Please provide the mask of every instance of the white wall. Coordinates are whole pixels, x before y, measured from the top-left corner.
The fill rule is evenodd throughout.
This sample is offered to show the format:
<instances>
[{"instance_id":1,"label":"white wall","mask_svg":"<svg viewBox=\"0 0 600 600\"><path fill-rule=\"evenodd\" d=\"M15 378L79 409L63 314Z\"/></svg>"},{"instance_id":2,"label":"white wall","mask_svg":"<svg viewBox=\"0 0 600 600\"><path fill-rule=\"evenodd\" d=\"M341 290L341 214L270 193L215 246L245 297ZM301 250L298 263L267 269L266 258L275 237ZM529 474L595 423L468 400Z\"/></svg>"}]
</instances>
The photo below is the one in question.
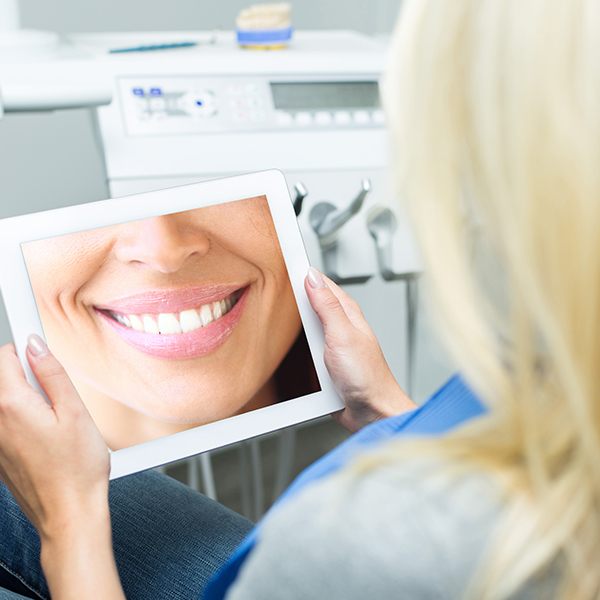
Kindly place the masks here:
<instances>
[{"instance_id":1,"label":"white wall","mask_svg":"<svg viewBox=\"0 0 600 600\"><path fill-rule=\"evenodd\" d=\"M25 26L50 29L60 32L147 30L181 30L222 28L231 30L237 13L243 8L261 0L60 0L21 0L22 21ZM399 4L399 0L288 0L292 3L294 25L299 28L325 29L336 28L348 28L372 33L389 31Z\"/></svg>"},{"instance_id":2,"label":"white wall","mask_svg":"<svg viewBox=\"0 0 600 600\"><path fill-rule=\"evenodd\" d=\"M92 119L88 111L71 111L46 114L10 115L0 120L0 218L30 212L102 199L108 195L105 183L102 156L95 141ZM63 33L101 31L224 29L232 29L237 12L254 0L54 0L50 1L21 0L22 25L27 28L47 29ZM334 28L355 29L369 34L390 32L401 0L298 0L292 3L294 26L305 29ZM3 307L0 303L0 343L5 343L10 337Z\"/></svg>"}]
</instances>

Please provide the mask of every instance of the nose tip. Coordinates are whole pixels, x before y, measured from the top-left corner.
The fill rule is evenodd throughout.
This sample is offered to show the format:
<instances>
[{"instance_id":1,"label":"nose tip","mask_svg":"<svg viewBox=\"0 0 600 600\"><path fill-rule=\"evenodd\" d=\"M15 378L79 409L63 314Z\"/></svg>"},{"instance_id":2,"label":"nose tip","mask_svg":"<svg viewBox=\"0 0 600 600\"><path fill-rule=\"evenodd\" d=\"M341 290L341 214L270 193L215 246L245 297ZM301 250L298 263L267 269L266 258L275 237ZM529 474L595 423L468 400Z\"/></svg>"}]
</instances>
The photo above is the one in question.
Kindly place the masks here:
<instances>
[{"instance_id":1,"label":"nose tip","mask_svg":"<svg viewBox=\"0 0 600 600\"><path fill-rule=\"evenodd\" d=\"M189 258L194 255L203 256L209 251L210 242L205 233L200 228L192 227L182 216L167 215L144 220L128 225L116 248L116 255L120 261L132 264L143 265L153 270L166 274L176 272L181 269Z\"/></svg>"},{"instance_id":2,"label":"nose tip","mask_svg":"<svg viewBox=\"0 0 600 600\"><path fill-rule=\"evenodd\" d=\"M137 262L142 263L156 271L167 274L179 271L190 257L197 253L180 247L163 248L159 251L155 251L141 255Z\"/></svg>"}]
</instances>

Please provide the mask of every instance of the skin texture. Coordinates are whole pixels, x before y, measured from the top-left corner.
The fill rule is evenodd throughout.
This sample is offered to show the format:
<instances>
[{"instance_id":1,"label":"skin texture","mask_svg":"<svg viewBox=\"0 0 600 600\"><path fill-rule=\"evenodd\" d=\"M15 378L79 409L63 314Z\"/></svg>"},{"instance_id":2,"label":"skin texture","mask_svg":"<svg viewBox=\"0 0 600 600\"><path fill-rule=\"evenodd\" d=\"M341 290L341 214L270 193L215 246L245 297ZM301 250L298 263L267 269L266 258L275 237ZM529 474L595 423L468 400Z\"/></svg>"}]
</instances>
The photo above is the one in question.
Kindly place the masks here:
<instances>
[{"instance_id":1,"label":"skin texture","mask_svg":"<svg viewBox=\"0 0 600 600\"><path fill-rule=\"evenodd\" d=\"M53 597L59 600L99 597L109 599L124 598L113 557L108 499L109 453L101 435L60 364L47 350L39 337L35 353L28 345L27 358L50 404L26 382L22 368L11 345L0 347L0 437L12 440L0 447L0 475L40 534L42 565Z\"/></svg>"},{"instance_id":2,"label":"skin texture","mask_svg":"<svg viewBox=\"0 0 600 600\"><path fill-rule=\"evenodd\" d=\"M39 339L28 345L28 361L51 403L47 403L26 381L13 347L9 345L0 348L0 475L40 533L42 545L42 565L54 600L66 600L93 597L115 600L124 598L113 557L107 496L109 464L106 445L63 368ZM345 409L338 414L339 421L352 431L376 419L410 410L416 407L395 382L378 344L356 303L334 284L312 269L305 284L308 297L324 328L326 346L325 359L328 370L345 403Z\"/></svg>"},{"instance_id":3,"label":"skin texture","mask_svg":"<svg viewBox=\"0 0 600 600\"><path fill-rule=\"evenodd\" d=\"M67 371L110 447L117 449L264 406L276 401L271 378L301 329L300 318L265 196L248 199L26 244L24 252L49 347ZM147 292L217 286L248 287L240 318L225 342L204 356L181 359L164 358L148 355L124 341L95 309L122 298ZM159 308L154 312L174 312Z\"/></svg>"}]
</instances>

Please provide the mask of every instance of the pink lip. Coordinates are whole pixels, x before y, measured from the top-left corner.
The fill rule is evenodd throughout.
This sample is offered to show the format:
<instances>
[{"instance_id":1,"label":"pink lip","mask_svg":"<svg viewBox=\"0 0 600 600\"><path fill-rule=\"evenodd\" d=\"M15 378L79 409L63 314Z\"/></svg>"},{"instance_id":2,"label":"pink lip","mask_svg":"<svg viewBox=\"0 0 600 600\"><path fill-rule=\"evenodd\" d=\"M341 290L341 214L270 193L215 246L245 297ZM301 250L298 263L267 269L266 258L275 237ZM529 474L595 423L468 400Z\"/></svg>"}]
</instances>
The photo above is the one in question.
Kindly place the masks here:
<instances>
[{"instance_id":1,"label":"pink lip","mask_svg":"<svg viewBox=\"0 0 600 600\"><path fill-rule=\"evenodd\" d=\"M149 355L169 359L186 359L204 356L214 351L224 343L231 334L239 321L245 306L249 288L247 286L233 308L225 315L206 326L187 333L164 335L141 332L129 328L119 323L100 310L95 310L97 314L126 342L133 347ZM187 304L187 308L196 307L203 303L207 303L211 301L207 295L199 304ZM118 312L125 311L135 313L131 308L134 304L127 304L126 309L110 308ZM141 305L140 311L150 312L148 303ZM161 312L166 312L165 303L160 303ZM214 295L215 300L228 295ZM174 313L186 308L177 308ZM153 307L156 312L158 301ZM232 288L232 292L240 288Z\"/></svg>"},{"instance_id":2,"label":"pink lip","mask_svg":"<svg viewBox=\"0 0 600 600\"><path fill-rule=\"evenodd\" d=\"M95 306L96 309L105 310L110 310L124 314L136 314L147 313L151 314L166 313L175 313L220 300L245 287L247 283L238 285L218 285L169 290L154 290L114 300L107 303Z\"/></svg>"}]
</instances>

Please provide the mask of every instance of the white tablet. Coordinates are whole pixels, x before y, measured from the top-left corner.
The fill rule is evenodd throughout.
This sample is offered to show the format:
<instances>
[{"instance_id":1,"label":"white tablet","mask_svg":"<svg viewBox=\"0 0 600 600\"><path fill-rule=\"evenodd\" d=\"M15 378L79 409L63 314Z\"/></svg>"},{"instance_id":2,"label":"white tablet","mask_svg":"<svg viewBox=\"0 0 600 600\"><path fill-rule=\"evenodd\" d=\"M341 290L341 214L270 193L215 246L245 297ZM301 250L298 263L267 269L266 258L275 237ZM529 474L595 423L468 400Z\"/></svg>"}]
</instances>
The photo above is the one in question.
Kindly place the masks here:
<instances>
[{"instance_id":1,"label":"white tablet","mask_svg":"<svg viewBox=\"0 0 600 600\"><path fill-rule=\"evenodd\" d=\"M321 327L306 297L303 283L309 264L284 177L279 171L272 170L5 219L0 222L0 241L3 259L0 265L0 285L17 351L30 381L35 382L24 354L29 333L41 334L65 368L112 451L111 479L153 467L333 412L343 407L323 364L324 341Z\"/></svg>"}]
</instances>

